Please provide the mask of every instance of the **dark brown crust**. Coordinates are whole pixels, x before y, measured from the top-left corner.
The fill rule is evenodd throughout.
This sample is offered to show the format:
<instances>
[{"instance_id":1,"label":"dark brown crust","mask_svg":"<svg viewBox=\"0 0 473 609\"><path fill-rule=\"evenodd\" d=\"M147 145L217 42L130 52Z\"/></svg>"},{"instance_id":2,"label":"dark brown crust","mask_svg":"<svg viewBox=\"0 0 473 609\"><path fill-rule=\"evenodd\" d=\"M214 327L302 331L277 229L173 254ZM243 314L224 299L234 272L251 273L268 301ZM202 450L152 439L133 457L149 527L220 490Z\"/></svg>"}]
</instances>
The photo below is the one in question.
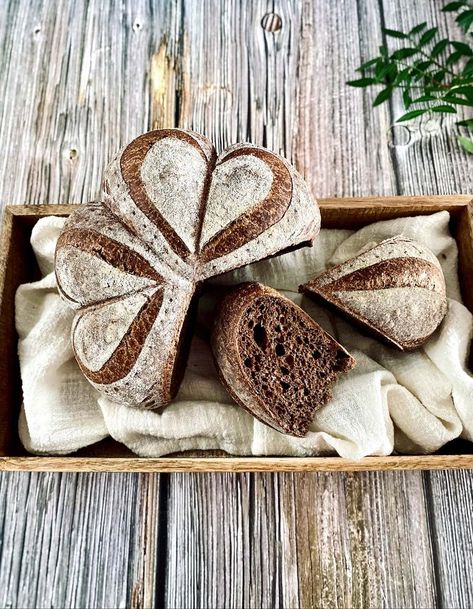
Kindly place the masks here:
<instances>
[{"instance_id":1,"label":"dark brown crust","mask_svg":"<svg viewBox=\"0 0 473 609\"><path fill-rule=\"evenodd\" d=\"M120 160L120 167L123 179L129 190L130 196L141 211L154 223L165 238L175 253L185 261L190 254L189 249L153 203L148 196L141 179L140 169L144 159L152 146L158 141L166 137L172 137L185 141L197 149L207 163L213 165L212 160L209 160L199 144L191 135L180 130L170 129L163 129L149 132L140 136L131 142L122 153ZM109 193L109 185L105 181L104 188ZM205 199L206 194L205 188L201 199ZM200 207L204 206L203 200Z\"/></svg>"},{"instance_id":2,"label":"dark brown crust","mask_svg":"<svg viewBox=\"0 0 473 609\"><path fill-rule=\"evenodd\" d=\"M137 314L130 327L111 356L103 366L97 371L92 371L85 366L75 351L76 359L81 369L90 381L99 384L111 384L120 380L126 376L131 370L136 362L143 347L145 341L158 315L162 304L164 295L163 289L159 289L154 295L150 297Z\"/></svg>"},{"instance_id":3,"label":"dark brown crust","mask_svg":"<svg viewBox=\"0 0 473 609\"><path fill-rule=\"evenodd\" d=\"M239 406L259 421L264 424L272 428L281 433L283 433L282 430L275 427L274 422L270 422L269 419L265 420L254 410L249 409L235 392L232 387L227 381L223 375L218 365L218 363L215 357L215 354L213 354L213 358L216 368L217 372L217 376L227 392L234 401ZM302 435L297 437L304 437Z\"/></svg>"},{"instance_id":4,"label":"dark brown crust","mask_svg":"<svg viewBox=\"0 0 473 609\"><path fill-rule=\"evenodd\" d=\"M438 292L442 290L444 283L443 276L439 268L429 261L418 258L406 258L399 257L381 261L372 265L354 271L320 287L321 290L330 291L378 290L383 289L413 287L423 288ZM318 278L305 285L309 286L318 286ZM388 276L389 282L385 281Z\"/></svg>"},{"instance_id":5,"label":"dark brown crust","mask_svg":"<svg viewBox=\"0 0 473 609\"><path fill-rule=\"evenodd\" d=\"M166 370L172 371L167 376L168 383L165 384L166 390L169 396L169 400L173 399L177 393L183 377L190 350L192 338L192 329L194 325L197 314L198 304L198 294L194 292L183 321L179 328L176 340L176 348L172 353L172 359L170 358L166 366Z\"/></svg>"},{"instance_id":6,"label":"dark brown crust","mask_svg":"<svg viewBox=\"0 0 473 609\"><path fill-rule=\"evenodd\" d=\"M101 259L115 268L132 275L148 278L159 283L163 283L163 277L151 266L149 262L138 253L124 244L114 240L92 229L75 229L71 228L61 233L57 243L57 251L61 248L70 246L95 256Z\"/></svg>"},{"instance_id":7,"label":"dark brown crust","mask_svg":"<svg viewBox=\"0 0 473 609\"><path fill-rule=\"evenodd\" d=\"M268 151L250 147L243 147L235 150L227 155L219 164L224 163L237 156L254 156L265 162L272 169L273 179L271 189L266 198L254 208L243 214L212 238L203 248L201 254L202 263L208 262L231 252L257 237L283 218L292 200L293 189L292 178L288 169L282 160Z\"/></svg>"}]
</instances>

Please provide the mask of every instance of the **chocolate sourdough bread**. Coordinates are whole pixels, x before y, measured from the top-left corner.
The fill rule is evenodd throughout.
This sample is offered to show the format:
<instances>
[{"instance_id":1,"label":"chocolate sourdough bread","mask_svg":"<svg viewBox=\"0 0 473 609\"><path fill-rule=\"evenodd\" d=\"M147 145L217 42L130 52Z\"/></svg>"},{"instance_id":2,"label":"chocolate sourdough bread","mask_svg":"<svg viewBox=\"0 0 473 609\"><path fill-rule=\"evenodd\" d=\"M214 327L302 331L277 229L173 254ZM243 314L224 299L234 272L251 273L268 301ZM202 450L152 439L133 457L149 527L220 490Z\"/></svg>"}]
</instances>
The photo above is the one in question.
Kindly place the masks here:
<instances>
[{"instance_id":1,"label":"chocolate sourdough bread","mask_svg":"<svg viewBox=\"0 0 473 609\"><path fill-rule=\"evenodd\" d=\"M241 284L223 299L212 335L212 348L221 380L235 401L264 423L281 432L300 437L306 434L313 419L314 412L328 402L332 396L331 388L339 373L349 371L356 362L341 345L321 328L309 315L287 298L270 288L258 283Z\"/></svg>"},{"instance_id":2,"label":"chocolate sourdough bread","mask_svg":"<svg viewBox=\"0 0 473 609\"><path fill-rule=\"evenodd\" d=\"M103 188L103 202L82 206L69 217L57 244L55 266L58 289L68 304L78 310L73 326L72 343L79 366L92 384L107 396L133 406L156 407L167 403L176 392L185 361L185 346L188 342L189 311L199 287L205 279L275 254L287 248L312 242L320 230L320 212L301 176L282 158L264 149L246 144L236 145L218 157L210 141L196 133L175 129L151 131L137 138L121 151L106 170Z\"/></svg>"},{"instance_id":3,"label":"chocolate sourdough bread","mask_svg":"<svg viewBox=\"0 0 473 609\"><path fill-rule=\"evenodd\" d=\"M412 350L425 343L442 321L447 311L445 280L437 257L427 248L401 234L382 242L362 254L328 270L309 282L299 287L300 291L321 300L334 307L353 321L387 343L403 350Z\"/></svg>"}]
</instances>

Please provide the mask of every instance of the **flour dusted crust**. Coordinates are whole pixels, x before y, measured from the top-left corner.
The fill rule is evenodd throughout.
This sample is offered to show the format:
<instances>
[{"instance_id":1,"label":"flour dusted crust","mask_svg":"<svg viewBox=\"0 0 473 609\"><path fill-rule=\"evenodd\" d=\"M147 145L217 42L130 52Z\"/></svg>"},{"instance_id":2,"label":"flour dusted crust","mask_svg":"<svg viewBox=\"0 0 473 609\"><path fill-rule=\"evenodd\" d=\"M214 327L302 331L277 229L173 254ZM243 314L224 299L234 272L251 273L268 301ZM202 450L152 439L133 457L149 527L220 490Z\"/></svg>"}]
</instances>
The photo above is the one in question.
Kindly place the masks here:
<instances>
[{"instance_id":1,"label":"flour dusted crust","mask_svg":"<svg viewBox=\"0 0 473 609\"><path fill-rule=\"evenodd\" d=\"M271 288L253 282L240 285L223 300L212 334L212 348L220 378L234 400L262 422L280 432L300 437L307 433L315 411L322 407L332 396L331 388L339 373L348 371L355 365L355 361L346 350L297 305Z\"/></svg>"},{"instance_id":2,"label":"flour dusted crust","mask_svg":"<svg viewBox=\"0 0 473 609\"><path fill-rule=\"evenodd\" d=\"M406 237L399 235L379 244L358 256L325 272L299 288L302 292L315 296L336 307L356 322L367 328L378 337L403 350L411 350L423 344L439 326L447 311L445 280L437 258L429 249Z\"/></svg>"},{"instance_id":3,"label":"flour dusted crust","mask_svg":"<svg viewBox=\"0 0 473 609\"><path fill-rule=\"evenodd\" d=\"M303 180L284 159L264 149L246 144L235 145L217 158L213 145L205 137L189 131L166 129L146 133L134 140L115 157L105 172L102 202L82 206L69 217L57 243L55 266L59 291L68 304L78 310L72 332L73 348L80 367L90 382L107 396L134 406L155 407L168 403L177 389L185 358L186 328L197 288L205 279L313 240L320 230L320 213Z\"/></svg>"}]
</instances>

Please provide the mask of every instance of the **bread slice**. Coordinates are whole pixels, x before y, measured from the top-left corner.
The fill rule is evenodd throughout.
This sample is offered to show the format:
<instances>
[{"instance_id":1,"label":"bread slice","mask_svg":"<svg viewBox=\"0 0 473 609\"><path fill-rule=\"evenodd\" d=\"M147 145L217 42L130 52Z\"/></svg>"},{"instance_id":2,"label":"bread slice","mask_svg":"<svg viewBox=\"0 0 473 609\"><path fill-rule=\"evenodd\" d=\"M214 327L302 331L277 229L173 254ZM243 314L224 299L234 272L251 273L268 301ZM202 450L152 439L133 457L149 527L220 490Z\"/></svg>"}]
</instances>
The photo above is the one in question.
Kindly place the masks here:
<instances>
[{"instance_id":1,"label":"bread slice","mask_svg":"<svg viewBox=\"0 0 473 609\"><path fill-rule=\"evenodd\" d=\"M221 380L235 401L264 423L283 433L301 437L307 433L315 412L332 398L331 388L339 373L348 371L355 365L355 361L345 349L297 305L271 288L258 283L244 283L224 298L212 333L212 348Z\"/></svg>"},{"instance_id":2,"label":"bread slice","mask_svg":"<svg viewBox=\"0 0 473 609\"><path fill-rule=\"evenodd\" d=\"M200 286L205 279L277 253L287 248L310 244L320 230L320 214L317 205L299 174L282 158L265 149L245 144L234 146L218 157L210 141L198 134L176 128L148 132L134 140L117 155L105 172L102 202L82 206L69 217L57 243L55 266L58 289L68 304L78 310L72 333L72 342L78 364L91 383L107 396L132 406L158 407L167 403L176 393L185 362L191 316Z\"/></svg>"},{"instance_id":3,"label":"bread slice","mask_svg":"<svg viewBox=\"0 0 473 609\"><path fill-rule=\"evenodd\" d=\"M328 270L309 282L299 287L299 291L303 292L333 306L351 320L385 342L402 350L412 350L426 342L442 321L447 311L445 279L437 258L428 248L402 235L398 235L382 242L362 254Z\"/></svg>"}]
</instances>

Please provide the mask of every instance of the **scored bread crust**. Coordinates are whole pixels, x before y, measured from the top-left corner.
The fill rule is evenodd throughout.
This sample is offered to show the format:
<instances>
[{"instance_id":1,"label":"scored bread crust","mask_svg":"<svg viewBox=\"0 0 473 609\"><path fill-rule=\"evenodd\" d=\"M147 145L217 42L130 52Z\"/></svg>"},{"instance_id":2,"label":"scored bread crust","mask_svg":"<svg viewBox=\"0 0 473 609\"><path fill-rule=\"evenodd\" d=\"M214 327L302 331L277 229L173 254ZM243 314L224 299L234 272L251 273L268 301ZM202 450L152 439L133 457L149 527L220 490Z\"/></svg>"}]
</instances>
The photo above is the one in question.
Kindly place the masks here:
<instances>
[{"instance_id":1,"label":"scored bread crust","mask_svg":"<svg viewBox=\"0 0 473 609\"><path fill-rule=\"evenodd\" d=\"M404 351L412 350L424 344L441 323L447 311L447 304L445 280L441 267L435 255L423 245L402 235L398 235L380 243L359 255L326 271L300 287L299 291L323 301L381 340Z\"/></svg>"},{"instance_id":2,"label":"scored bread crust","mask_svg":"<svg viewBox=\"0 0 473 609\"><path fill-rule=\"evenodd\" d=\"M227 295L221 303L215 320L211 338L211 346L219 377L226 389L235 402L246 410L258 420L282 433L302 437L307 433L310 420L301 425L276 416L267 398L256 388L245 367L241 347L241 332L245 315L253 305L266 299L277 299L295 313L309 328L316 328L319 333L323 334L332 351L336 351L337 355L331 358L331 363L338 366L327 386L326 397L321 403L313 402L311 409L311 415L331 397L331 386L339 372L346 372L355 365L355 360L336 340L327 333L304 311L290 300L275 290L256 282L243 283ZM289 343L295 337L291 335L286 337ZM275 357L274 354L267 353L266 358Z\"/></svg>"},{"instance_id":3,"label":"scored bread crust","mask_svg":"<svg viewBox=\"0 0 473 609\"><path fill-rule=\"evenodd\" d=\"M170 401L176 392L185 361L185 349L190 307L201 284L205 279L275 254L285 249L311 243L320 230L320 212L304 181L284 159L267 150L247 144L236 145L218 157L210 141L197 133L176 129L148 132L135 139L114 158L105 172L102 202L82 206L69 217L59 238L56 250L55 269L59 292L68 304L78 310L72 330L73 349L80 367L90 382L107 396L133 406L158 407Z\"/></svg>"}]
</instances>

